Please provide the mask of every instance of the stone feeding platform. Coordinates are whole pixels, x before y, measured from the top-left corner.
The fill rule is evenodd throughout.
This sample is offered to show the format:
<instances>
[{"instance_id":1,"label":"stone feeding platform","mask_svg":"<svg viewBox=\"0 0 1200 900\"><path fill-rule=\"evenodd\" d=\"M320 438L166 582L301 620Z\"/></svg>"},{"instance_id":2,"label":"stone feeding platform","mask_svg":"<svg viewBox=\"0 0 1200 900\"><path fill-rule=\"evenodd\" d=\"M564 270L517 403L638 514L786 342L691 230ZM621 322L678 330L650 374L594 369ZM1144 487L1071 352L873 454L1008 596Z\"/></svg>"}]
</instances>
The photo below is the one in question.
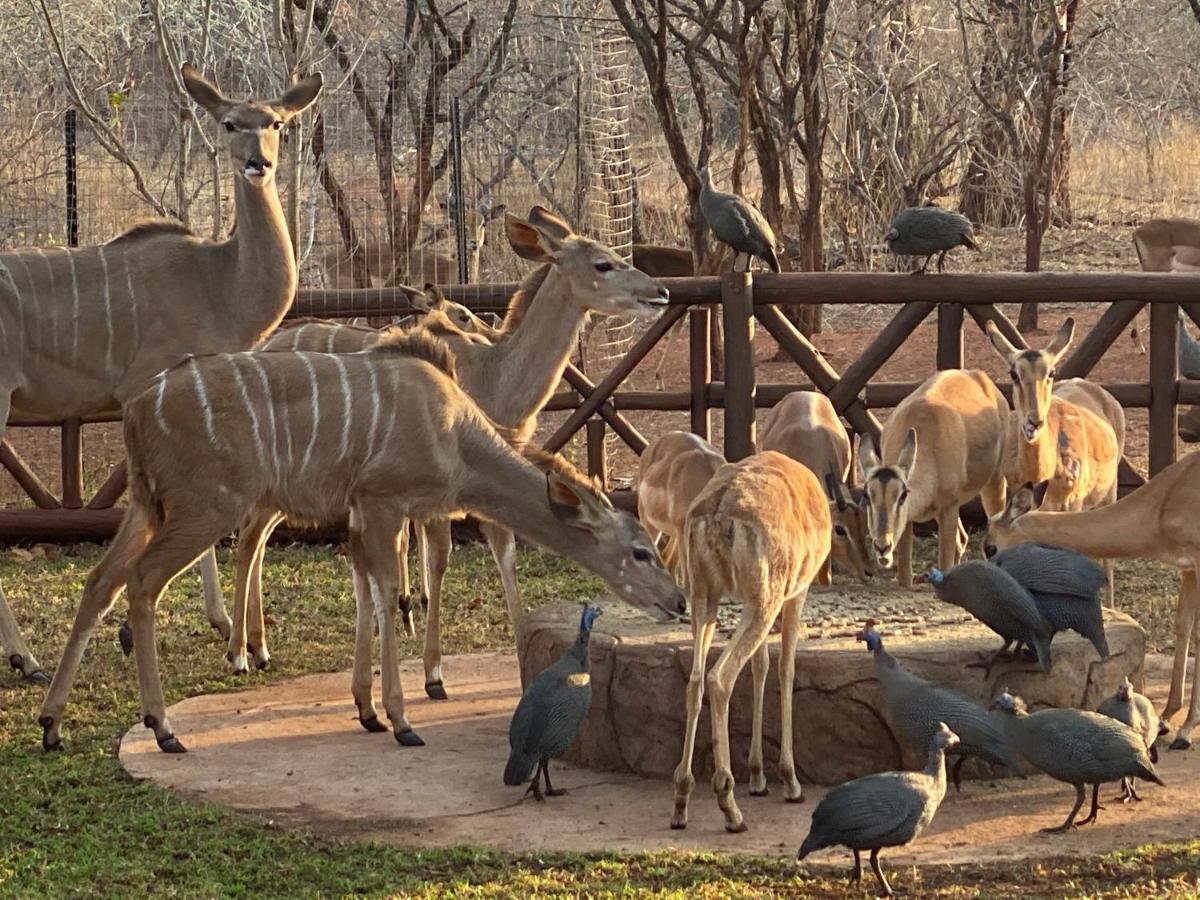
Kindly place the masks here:
<instances>
[{"instance_id":1,"label":"stone feeding platform","mask_svg":"<svg viewBox=\"0 0 1200 900\"><path fill-rule=\"evenodd\" d=\"M1110 657L1102 662L1091 644L1072 632L1058 634L1053 643L1051 672L1042 673L1032 661L998 662L986 680L982 668L966 668L999 648L999 638L963 611L939 601L928 587L906 592L891 585L855 587L848 591L840 586L812 588L804 610L807 629L798 646L793 695L796 763L801 782L829 785L872 772L920 766L924 760L906 749L885 719L872 656L854 637L868 616L877 620L887 648L907 669L986 704L1005 687L1024 698L1032 709L1048 706L1094 709L1127 675L1137 687L1142 684L1146 636L1135 620L1115 610L1104 610ZM591 641L592 706L582 737L566 758L589 768L669 779L679 760L686 722L686 687L692 666L693 651L690 625L658 623L620 603L602 603L604 609ZM524 683L559 657L577 636L579 605L547 607L530 615L521 633L518 650ZM730 709L730 737L734 776L744 784L751 731L751 678L748 664L736 683ZM764 704L764 753L769 781L774 773L779 743L778 634L771 637L771 661ZM712 771L711 725L706 701L698 731L694 770L699 781ZM707 666L714 664L740 613L733 607L723 610ZM964 768L965 778L994 775L987 764L972 759Z\"/></svg>"}]
</instances>

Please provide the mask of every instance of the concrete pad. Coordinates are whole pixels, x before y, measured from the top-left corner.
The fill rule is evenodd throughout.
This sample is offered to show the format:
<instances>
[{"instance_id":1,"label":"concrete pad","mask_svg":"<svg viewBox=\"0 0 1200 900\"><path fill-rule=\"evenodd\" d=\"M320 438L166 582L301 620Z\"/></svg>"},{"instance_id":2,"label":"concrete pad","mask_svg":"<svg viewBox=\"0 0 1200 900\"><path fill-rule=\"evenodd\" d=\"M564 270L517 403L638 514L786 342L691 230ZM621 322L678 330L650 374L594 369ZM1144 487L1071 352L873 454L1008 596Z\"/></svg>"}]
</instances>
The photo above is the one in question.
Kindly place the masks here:
<instances>
[{"instance_id":1,"label":"concrete pad","mask_svg":"<svg viewBox=\"0 0 1200 900\"><path fill-rule=\"evenodd\" d=\"M170 708L172 724L190 752L180 756L159 753L150 731L136 725L123 739L119 757L130 774L200 800L262 814L284 825L309 828L318 833L415 846L477 845L510 851L634 851L664 849L791 855L807 833L811 811L824 789L807 787L803 805L785 804L776 786L768 798L749 797L741 784L737 795L750 829L745 834L729 835L706 781L698 783L686 831L668 829L673 795L670 782L554 764L553 781L571 792L541 804L502 784L509 718L519 696L518 665L512 654L486 654L446 658L445 669L452 700L434 703L423 696L410 698L408 714L428 746L402 749L389 734L368 734L360 728L350 696L350 673L322 674L249 690L187 699ZM1038 828L1060 824L1073 802L1073 789L1042 776L1021 780L967 782L963 795L949 794L929 831L912 847L888 853L889 865L955 863L1096 853L1150 842L1191 839L1200 831L1200 792L1195 752L1163 752L1159 769L1169 787L1143 786L1141 804L1108 803L1097 823L1060 837L1036 834ZM1149 694L1162 707L1171 660L1151 655L1146 664ZM419 659L404 665L405 684L418 690L423 678ZM827 849L811 858L814 863L849 864L845 851ZM1118 786L1110 785L1101 797L1114 797Z\"/></svg>"}]
</instances>

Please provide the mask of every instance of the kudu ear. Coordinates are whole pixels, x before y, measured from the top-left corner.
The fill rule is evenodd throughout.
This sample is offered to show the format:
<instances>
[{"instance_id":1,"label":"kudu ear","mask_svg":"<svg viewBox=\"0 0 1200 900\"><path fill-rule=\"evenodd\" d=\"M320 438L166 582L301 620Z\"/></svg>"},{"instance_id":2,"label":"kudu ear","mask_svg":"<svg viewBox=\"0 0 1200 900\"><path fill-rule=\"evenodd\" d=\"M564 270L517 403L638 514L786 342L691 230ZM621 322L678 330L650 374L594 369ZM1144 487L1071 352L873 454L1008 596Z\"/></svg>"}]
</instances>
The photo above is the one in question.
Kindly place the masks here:
<instances>
[{"instance_id":1,"label":"kudu ear","mask_svg":"<svg viewBox=\"0 0 1200 900\"><path fill-rule=\"evenodd\" d=\"M1056 362L1067 349L1072 341L1075 323L1073 317L1067 317L1062 324L1047 347L1045 352L1053 357Z\"/></svg>"},{"instance_id":2,"label":"kudu ear","mask_svg":"<svg viewBox=\"0 0 1200 900\"><path fill-rule=\"evenodd\" d=\"M505 218L506 235L513 250L521 258L537 263L554 263L555 257L541 244L539 232L528 223L514 215L506 213Z\"/></svg>"},{"instance_id":3,"label":"kudu ear","mask_svg":"<svg viewBox=\"0 0 1200 900\"><path fill-rule=\"evenodd\" d=\"M411 296L410 301L412 308L417 311L427 313L433 309L437 304L435 293L436 289L432 284L426 284L422 292L415 293Z\"/></svg>"},{"instance_id":4,"label":"kudu ear","mask_svg":"<svg viewBox=\"0 0 1200 900\"><path fill-rule=\"evenodd\" d=\"M287 89L281 97L268 104L282 115L285 119L289 119L301 112L313 103L320 93L323 85L323 76L319 73L314 73L296 82Z\"/></svg>"},{"instance_id":5,"label":"kudu ear","mask_svg":"<svg viewBox=\"0 0 1200 900\"><path fill-rule=\"evenodd\" d=\"M906 479L913 468L918 448L918 442L916 430L910 427L907 432L906 439L896 463L895 468L901 471Z\"/></svg>"},{"instance_id":6,"label":"kudu ear","mask_svg":"<svg viewBox=\"0 0 1200 900\"><path fill-rule=\"evenodd\" d=\"M234 103L224 97L216 86L204 77L196 67L189 63L183 63L180 72L185 88L194 101L219 121Z\"/></svg>"},{"instance_id":7,"label":"kudu ear","mask_svg":"<svg viewBox=\"0 0 1200 900\"><path fill-rule=\"evenodd\" d=\"M548 502L554 515L564 524L588 531L594 531L600 520L611 507L586 487L575 483L550 470L546 476Z\"/></svg>"},{"instance_id":8,"label":"kudu ear","mask_svg":"<svg viewBox=\"0 0 1200 900\"><path fill-rule=\"evenodd\" d=\"M999 356L1006 362L1020 352L1000 331L995 322L989 319L985 326L985 332L991 344Z\"/></svg>"},{"instance_id":9,"label":"kudu ear","mask_svg":"<svg viewBox=\"0 0 1200 900\"><path fill-rule=\"evenodd\" d=\"M856 435L854 447L854 454L859 471L860 481L865 484L869 473L880 466L880 461L875 448L873 440L869 434Z\"/></svg>"},{"instance_id":10,"label":"kudu ear","mask_svg":"<svg viewBox=\"0 0 1200 900\"><path fill-rule=\"evenodd\" d=\"M557 254L562 248L564 242L575 236L573 229L566 221L541 206L534 206L529 214L528 222L538 233L542 246L552 254Z\"/></svg>"}]
</instances>

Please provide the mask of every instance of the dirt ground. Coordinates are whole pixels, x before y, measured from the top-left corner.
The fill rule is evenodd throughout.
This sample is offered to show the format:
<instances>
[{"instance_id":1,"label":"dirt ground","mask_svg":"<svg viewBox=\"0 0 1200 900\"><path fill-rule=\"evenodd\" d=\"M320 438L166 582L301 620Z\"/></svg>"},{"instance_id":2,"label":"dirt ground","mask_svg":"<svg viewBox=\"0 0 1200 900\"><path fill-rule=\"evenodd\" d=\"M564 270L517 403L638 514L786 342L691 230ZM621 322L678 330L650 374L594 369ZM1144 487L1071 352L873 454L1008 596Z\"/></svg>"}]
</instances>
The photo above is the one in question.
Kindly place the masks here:
<instances>
[{"instance_id":1,"label":"dirt ground","mask_svg":"<svg viewBox=\"0 0 1200 900\"><path fill-rule=\"evenodd\" d=\"M437 703L410 695L409 714L428 746L402 750L388 734L368 734L359 728L349 694L349 673L312 675L264 688L187 699L169 709L173 727L190 752L184 755L160 754L149 731L136 724L123 739L119 757L131 775L206 801L262 814L274 822L332 835L418 846L475 845L511 851L636 851L670 848L779 856L793 854L807 831L811 814L824 789L806 787L802 805L784 804L775 782L768 798L750 798L741 784L736 794L750 829L741 835L727 834L706 781L701 778L692 799L689 828L670 831L671 783L553 764L552 781L570 792L541 804L502 784L509 718L519 695L516 658L506 654L482 654L445 659L450 701ZM1158 768L1168 787L1144 786L1143 802L1126 806L1111 800L1117 786L1104 786L1099 822L1060 836L1039 835L1038 829L1061 824L1074 800L1072 788L1045 777L965 782L962 794L949 793L931 827L914 845L885 853L888 867L1095 854L1152 842L1192 839L1200 829L1200 783L1195 778L1196 752L1163 750ZM1154 655L1147 660L1147 692L1161 709L1169 675L1169 658ZM849 866L849 855L839 848L813 855L812 865ZM402 667L406 685L422 683L419 659Z\"/></svg>"},{"instance_id":2,"label":"dirt ground","mask_svg":"<svg viewBox=\"0 0 1200 900\"><path fill-rule=\"evenodd\" d=\"M1047 235L1043 266L1046 271L1135 270L1137 265L1128 225L1097 227L1085 224L1053 230ZM850 364L898 310L896 306L864 305L826 308L824 330L813 341L838 372ZM628 390L655 390L659 373L665 391L687 390L688 369L686 325L680 325L672 337L662 342L623 386ZM933 371L932 355L936 342L936 318L932 314L873 379L877 381L919 382ZM947 263L950 271L1010 271L1022 269L1022 238L1018 232L998 232L983 236L985 251L980 254L961 252ZM84 428L84 473L85 497L99 486L123 453L119 425L95 425ZM58 431L44 428L14 428L8 438L56 494L60 489ZM1101 381L1143 382L1148 379L1149 358L1140 352L1132 339L1125 335L1114 344L1092 374ZM802 383L808 380L791 361L775 361L776 344L764 330L758 328L754 342L759 383ZM1104 309L1047 303L1042 307L1041 330L1048 337L1067 314L1075 316L1077 339L1082 337ZM969 316L964 329L964 349L967 366L982 367L998 379L1005 370ZM628 417L648 439L667 430L688 427L688 413L630 412ZM612 487L627 486L636 470L636 458L613 436L609 443ZM1144 409L1128 412L1128 457L1144 472L1146 448ZM0 506L13 507L31 505L7 474L0 478ZM566 417L566 413L546 413L538 434L545 440ZM586 457L581 433L567 450L580 465ZM722 434L720 410L713 410L713 440L719 445ZM597 381L612 363L588 366L589 375ZM888 260L879 258L854 268L882 268ZM1149 321L1145 312L1138 319L1143 330ZM1016 308L1004 310L1015 321ZM876 413L886 419L886 409Z\"/></svg>"}]
</instances>

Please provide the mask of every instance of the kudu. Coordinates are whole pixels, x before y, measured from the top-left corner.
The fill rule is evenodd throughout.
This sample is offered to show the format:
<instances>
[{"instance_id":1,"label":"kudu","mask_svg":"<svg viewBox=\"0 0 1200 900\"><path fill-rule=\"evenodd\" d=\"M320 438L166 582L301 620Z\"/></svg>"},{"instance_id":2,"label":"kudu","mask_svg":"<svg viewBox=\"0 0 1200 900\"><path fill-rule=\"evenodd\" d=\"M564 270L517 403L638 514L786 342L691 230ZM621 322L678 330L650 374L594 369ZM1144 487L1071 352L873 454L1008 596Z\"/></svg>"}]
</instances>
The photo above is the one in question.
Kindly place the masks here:
<instances>
[{"instance_id":1,"label":"kudu","mask_svg":"<svg viewBox=\"0 0 1200 900\"><path fill-rule=\"evenodd\" d=\"M851 464L851 445L845 429L829 399L819 392L797 391L788 394L767 412L758 439L759 450L776 450L806 466L824 482L830 502L833 532L830 557L823 564L817 578L818 584L831 584L831 562L861 583L866 583L875 572L867 529L866 504L855 502L847 486Z\"/></svg>"},{"instance_id":2,"label":"kudu","mask_svg":"<svg viewBox=\"0 0 1200 900\"><path fill-rule=\"evenodd\" d=\"M654 438L639 457L636 485L637 506L639 519L655 542L665 536L662 552L663 561L677 577L681 577L679 543L682 538L688 508L719 468L725 464L724 456L707 441L691 432L671 431Z\"/></svg>"},{"instance_id":3,"label":"kudu","mask_svg":"<svg viewBox=\"0 0 1200 900\"><path fill-rule=\"evenodd\" d=\"M39 719L46 749L58 746L64 705L87 642L123 586L127 586L145 724L165 752L183 752L167 718L157 663L154 626L156 602L171 580L225 533L242 523L242 543L258 550L263 535L243 523L272 523L280 514L307 521L327 521L349 510L357 615L353 693L363 726L380 730L372 696L369 644L373 608L382 647L383 702L399 744L422 745L405 713L397 659L394 601L398 587L397 540L409 518L426 519L472 511L578 562L605 579L621 600L643 608L679 611L684 600L634 516L615 510L602 494L552 461L547 476L509 445L518 438L511 430L498 431L454 380L454 359L442 341L417 330L362 353L251 352L193 357L169 369L124 406L123 420L130 475L130 505L116 539L88 578L78 614ZM239 555L237 585L244 592L253 553Z\"/></svg>"},{"instance_id":4,"label":"kudu","mask_svg":"<svg viewBox=\"0 0 1200 900\"><path fill-rule=\"evenodd\" d=\"M83 248L27 249L0 254L0 435L10 412L61 419L115 411L158 373L187 354L249 348L276 327L291 303L297 282L297 267L274 180L281 131L288 121L314 102L322 87L320 74L300 80L275 101L229 101L190 64L183 65L181 75L188 93L228 132L238 228L232 237L222 242L204 241L176 222L144 222L104 245ZM0 593L0 641L12 666L39 684L49 682L21 636L9 608ZM209 621L226 636L230 622L219 603L209 598Z\"/></svg>"},{"instance_id":5,"label":"kudu","mask_svg":"<svg viewBox=\"0 0 1200 900\"><path fill-rule=\"evenodd\" d=\"M1079 512L1052 512L1039 510L1049 484L1027 485L1014 493L1003 510L990 518L985 548L990 553L1021 542L1040 541L1062 546L1099 559L1139 558L1156 560L1181 572L1181 588L1176 612L1173 668L1167 702L1162 717L1165 722L1181 709L1189 646L1194 636L1200 637L1200 516L1200 454L1190 454L1152 477L1149 482L1112 504ZM1200 716L1200 666L1196 668L1186 719L1178 730L1171 749L1188 749L1191 745L1190 734Z\"/></svg>"},{"instance_id":6,"label":"kudu","mask_svg":"<svg viewBox=\"0 0 1200 900\"><path fill-rule=\"evenodd\" d=\"M886 568L896 559L900 586L912 587L912 523L935 519L938 531L938 567L947 572L966 550L967 536L959 517L959 508L978 493L989 516L1004 506L1006 490L1003 468L1009 416L1008 404L989 377L983 371L952 369L936 373L903 400L887 419L882 432L882 456L878 455L869 436L861 439L857 455L864 477L869 533L880 562Z\"/></svg>"},{"instance_id":7,"label":"kudu","mask_svg":"<svg viewBox=\"0 0 1200 900\"><path fill-rule=\"evenodd\" d=\"M733 795L728 728L730 699L735 681L749 659L752 665L753 687L752 739L749 754L750 794L766 795L762 745L763 704L769 659L767 640L772 623L782 614L782 640L778 656L781 705L779 766L785 801L798 802L803 798L793 756L793 709L795 652L801 626L801 614L810 584L830 552L831 523L828 502L814 473L781 453L766 451L720 468L692 504L687 517L683 547L686 580L692 605L693 656L687 692L687 723L681 760L674 772L674 806L671 828L686 828L689 800L696 781L691 770L702 702L707 682L714 748L713 786L729 832L740 832L747 828ZM705 670L717 622L717 608L723 597L743 604L738 627L706 677Z\"/></svg>"}]
</instances>

